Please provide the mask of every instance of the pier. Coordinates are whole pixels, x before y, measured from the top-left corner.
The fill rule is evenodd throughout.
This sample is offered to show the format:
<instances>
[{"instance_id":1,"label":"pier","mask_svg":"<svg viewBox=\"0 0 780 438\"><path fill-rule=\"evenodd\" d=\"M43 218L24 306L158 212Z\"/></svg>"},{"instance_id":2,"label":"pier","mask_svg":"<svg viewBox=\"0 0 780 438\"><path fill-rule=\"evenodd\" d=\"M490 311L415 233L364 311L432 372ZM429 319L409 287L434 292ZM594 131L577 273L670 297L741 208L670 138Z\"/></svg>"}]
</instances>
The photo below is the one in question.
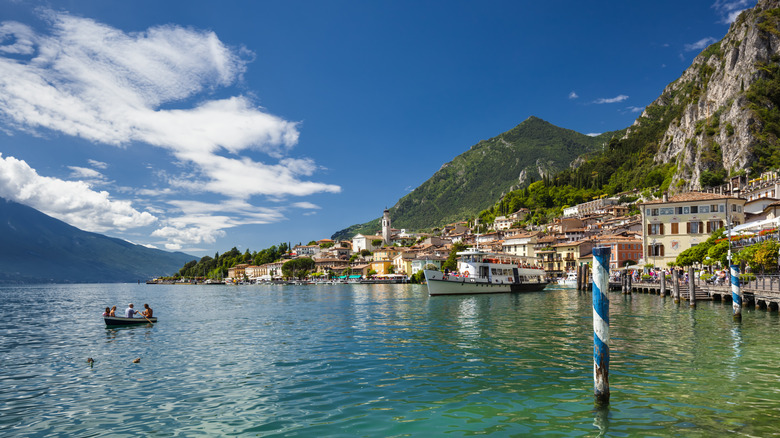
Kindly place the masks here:
<instances>
[{"instance_id":1,"label":"pier","mask_svg":"<svg viewBox=\"0 0 780 438\"><path fill-rule=\"evenodd\" d=\"M776 275L757 276L753 281L742 283L741 288L743 296L744 305L772 311L777 311L780 307L780 276ZM732 298L730 284L715 284L695 279L694 286L695 293L694 297L695 301L716 301L731 302ZM664 288L660 282L649 282L645 281L633 282L629 287L630 293L641 293L661 295L671 295L673 290L673 282L669 279ZM681 299L690 301L689 285L682 281L678 282ZM610 290L621 290L623 286L620 282L610 282Z\"/></svg>"}]
</instances>

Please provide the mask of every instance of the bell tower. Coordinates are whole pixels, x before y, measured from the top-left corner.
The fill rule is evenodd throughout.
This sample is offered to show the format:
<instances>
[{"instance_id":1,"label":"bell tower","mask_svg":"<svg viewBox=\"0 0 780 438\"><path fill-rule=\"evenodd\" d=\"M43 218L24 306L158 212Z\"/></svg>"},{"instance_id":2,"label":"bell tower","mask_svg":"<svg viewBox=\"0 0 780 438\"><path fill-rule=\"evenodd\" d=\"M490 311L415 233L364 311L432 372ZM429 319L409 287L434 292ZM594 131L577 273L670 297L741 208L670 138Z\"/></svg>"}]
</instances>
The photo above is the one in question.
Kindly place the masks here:
<instances>
[{"instance_id":1,"label":"bell tower","mask_svg":"<svg viewBox=\"0 0 780 438\"><path fill-rule=\"evenodd\" d=\"M389 211L386 207L383 213L382 224L382 235L384 244L388 245L390 244L391 232L390 233L391 227L391 223Z\"/></svg>"}]
</instances>

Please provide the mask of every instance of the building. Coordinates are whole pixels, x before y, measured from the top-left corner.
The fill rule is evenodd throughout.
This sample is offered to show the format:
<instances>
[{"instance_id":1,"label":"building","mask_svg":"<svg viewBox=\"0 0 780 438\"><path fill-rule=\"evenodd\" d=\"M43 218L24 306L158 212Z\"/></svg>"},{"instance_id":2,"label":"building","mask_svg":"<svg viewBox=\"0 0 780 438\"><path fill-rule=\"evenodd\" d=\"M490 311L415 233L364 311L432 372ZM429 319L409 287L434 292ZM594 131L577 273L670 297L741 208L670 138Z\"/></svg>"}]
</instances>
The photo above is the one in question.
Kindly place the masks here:
<instances>
[{"instance_id":1,"label":"building","mask_svg":"<svg viewBox=\"0 0 780 438\"><path fill-rule=\"evenodd\" d=\"M700 192L688 192L670 197L665 196L661 199L639 204L642 212L643 237L642 241L643 253L643 264L649 263L662 268L669 267L669 262L673 262L681 252L707 240L711 233L729 224L736 226L745 222L744 206L746 200L732 196Z\"/></svg>"},{"instance_id":2,"label":"building","mask_svg":"<svg viewBox=\"0 0 780 438\"><path fill-rule=\"evenodd\" d=\"M503 242L502 251L520 257L523 263L533 265L537 265L537 258L535 254L535 246L537 242L539 233L536 232L518 235L507 239Z\"/></svg>"},{"instance_id":3,"label":"building","mask_svg":"<svg viewBox=\"0 0 780 438\"><path fill-rule=\"evenodd\" d=\"M361 234L358 234L353 237L352 242L352 252L358 253L365 249L372 252L377 248L382 247L383 236L371 235L366 236ZM376 242L377 244L373 243Z\"/></svg>"},{"instance_id":4,"label":"building","mask_svg":"<svg viewBox=\"0 0 780 438\"><path fill-rule=\"evenodd\" d=\"M598 241L598 247L611 247L609 266L610 271L624 267L628 261L632 265L637 265L643 256L642 245L642 241L638 238L623 236L611 236L603 236Z\"/></svg>"},{"instance_id":5,"label":"building","mask_svg":"<svg viewBox=\"0 0 780 438\"><path fill-rule=\"evenodd\" d=\"M391 230L391 223L389 211L388 209L385 209L383 213L382 224L382 234L383 244L387 245L391 244L392 239Z\"/></svg>"}]
</instances>

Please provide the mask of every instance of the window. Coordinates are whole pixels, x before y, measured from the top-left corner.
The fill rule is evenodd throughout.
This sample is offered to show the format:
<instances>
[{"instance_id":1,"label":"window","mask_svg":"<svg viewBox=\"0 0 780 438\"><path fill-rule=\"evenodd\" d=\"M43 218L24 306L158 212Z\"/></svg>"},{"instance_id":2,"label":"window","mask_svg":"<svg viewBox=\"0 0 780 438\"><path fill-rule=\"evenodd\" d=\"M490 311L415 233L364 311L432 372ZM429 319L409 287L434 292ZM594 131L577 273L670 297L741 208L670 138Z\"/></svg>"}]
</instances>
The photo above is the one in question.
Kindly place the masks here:
<instances>
[{"instance_id":1,"label":"window","mask_svg":"<svg viewBox=\"0 0 780 438\"><path fill-rule=\"evenodd\" d=\"M711 211L714 212L718 212L718 205L711 205L710 208Z\"/></svg>"},{"instance_id":2,"label":"window","mask_svg":"<svg viewBox=\"0 0 780 438\"><path fill-rule=\"evenodd\" d=\"M673 222L675 223L671 223L671 234L679 234L679 223Z\"/></svg>"},{"instance_id":3,"label":"window","mask_svg":"<svg viewBox=\"0 0 780 438\"><path fill-rule=\"evenodd\" d=\"M721 221L715 220L711 220L707 222L707 233L711 233L717 230L723 226L723 222Z\"/></svg>"},{"instance_id":4,"label":"window","mask_svg":"<svg viewBox=\"0 0 780 438\"><path fill-rule=\"evenodd\" d=\"M725 212L725 208L724 205L719 205L719 209L717 210L721 213L724 213Z\"/></svg>"},{"instance_id":5,"label":"window","mask_svg":"<svg viewBox=\"0 0 780 438\"><path fill-rule=\"evenodd\" d=\"M659 209L657 208L655 208L651 210L651 216L658 216L659 214Z\"/></svg>"},{"instance_id":6,"label":"window","mask_svg":"<svg viewBox=\"0 0 780 438\"><path fill-rule=\"evenodd\" d=\"M704 232L702 222L688 222L687 225L687 233L690 234L700 234Z\"/></svg>"},{"instance_id":7,"label":"window","mask_svg":"<svg viewBox=\"0 0 780 438\"><path fill-rule=\"evenodd\" d=\"M690 209L690 213L693 214L699 213L699 207L697 206L691 206Z\"/></svg>"},{"instance_id":8,"label":"window","mask_svg":"<svg viewBox=\"0 0 780 438\"><path fill-rule=\"evenodd\" d=\"M673 215L674 213L674 209L672 208L660 208L659 211L661 215Z\"/></svg>"},{"instance_id":9,"label":"window","mask_svg":"<svg viewBox=\"0 0 780 438\"><path fill-rule=\"evenodd\" d=\"M660 257L664 256L664 246L661 244L658 244L654 245L648 245L648 256L651 257Z\"/></svg>"},{"instance_id":10,"label":"window","mask_svg":"<svg viewBox=\"0 0 780 438\"><path fill-rule=\"evenodd\" d=\"M683 214L683 207L675 207L675 214L679 214L677 215Z\"/></svg>"},{"instance_id":11,"label":"window","mask_svg":"<svg viewBox=\"0 0 780 438\"><path fill-rule=\"evenodd\" d=\"M664 229L663 224L648 224L648 234L651 235L663 235L664 233Z\"/></svg>"},{"instance_id":12,"label":"window","mask_svg":"<svg viewBox=\"0 0 780 438\"><path fill-rule=\"evenodd\" d=\"M710 211L710 207L708 206L699 206L699 213L709 213Z\"/></svg>"},{"instance_id":13,"label":"window","mask_svg":"<svg viewBox=\"0 0 780 438\"><path fill-rule=\"evenodd\" d=\"M690 207L686 206L687 207L683 207L683 214L689 214L690 212Z\"/></svg>"}]
</instances>

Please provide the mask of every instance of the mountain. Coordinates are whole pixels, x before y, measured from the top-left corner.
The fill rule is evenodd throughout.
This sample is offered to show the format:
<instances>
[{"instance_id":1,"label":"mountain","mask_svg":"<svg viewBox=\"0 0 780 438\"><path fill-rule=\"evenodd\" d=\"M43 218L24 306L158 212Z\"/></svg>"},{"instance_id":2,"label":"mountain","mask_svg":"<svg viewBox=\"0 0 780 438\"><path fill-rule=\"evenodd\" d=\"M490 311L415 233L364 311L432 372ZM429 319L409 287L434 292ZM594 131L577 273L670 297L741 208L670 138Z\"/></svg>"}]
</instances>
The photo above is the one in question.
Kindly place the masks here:
<instances>
[{"instance_id":1,"label":"mountain","mask_svg":"<svg viewBox=\"0 0 780 438\"><path fill-rule=\"evenodd\" d=\"M571 165L573 161L584 154L597 150L606 144L613 133L607 133L594 137L559 127L536 117L530 117L512 129L493 138L481 141L442 166L433 176L400 200L389 210L394 228L420 229L429 228L465 219L492 205L503 194L539 179L553 175ZM333 235L333 239L348 238L357 233L375 233L379 228L379 219L364 224L354 225Z\"/></svg>"},{"instance_id":2,"label":"mountain","mask_svg":"<svg viewBox=\"0 0 780 438\"><path fill-rule=\"evenodd\" d=\"M556 184L579 187L592 181L591 175L598 174L598 188L612 194L639 188L653 188L655 192L668 191L676 193L720 185L729 177L747 174L757 177L763 171L780 168L780 32L780 0L759 0L755 8L743 11L731 25L724 38L703 50L677 80L668 85L657 99L647 106L641 115L622 137L611 139L604 153L584 163L577 169L556 176Z\"/></svg>"},{"instance_id":3,"label":"mountain","mask_svg":"<svg viewBox=\"0 0 780 438\"><path fill-rule=\"evenodd\" d=\"M697 189L719 183L722 178L746 170L756 176L764 170L780 167L780 149L777 144L780 132L780 0L760 0L753 9L742 12L732 25L723 39L704 50L678 80L668 86L661 95L646 111L652 111L652 107L680 106L680 114L666 129L654 158L656 163L674 162L676 169L672 182L673 191Z\"/></svg>"},{"instance_id":4,"label":"mountain","mask_svg":"<svg viewBox=\"0 0 780 438\"><path fill-rule=\"evenodd\" d=\"M126 241L80 230L29 207L0 198L0 283L80 283L103 282L134 282L158 276L175 274L185 263L197 258L180 252L173 253L133 244Z\"/></svg>"}]
</instances>

